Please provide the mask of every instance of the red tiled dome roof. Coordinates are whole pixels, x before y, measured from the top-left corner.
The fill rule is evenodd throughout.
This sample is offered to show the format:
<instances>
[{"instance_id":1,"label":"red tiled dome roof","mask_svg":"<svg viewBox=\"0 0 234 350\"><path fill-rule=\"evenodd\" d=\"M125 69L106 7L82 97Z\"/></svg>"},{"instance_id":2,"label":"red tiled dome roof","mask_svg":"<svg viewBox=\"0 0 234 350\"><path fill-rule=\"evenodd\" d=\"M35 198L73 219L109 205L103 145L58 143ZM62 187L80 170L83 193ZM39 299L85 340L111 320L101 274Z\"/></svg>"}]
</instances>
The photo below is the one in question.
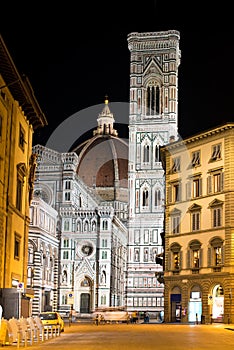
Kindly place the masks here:
<instances>
[{"instance_id":1,"label":"red tiled dome roof","mask_svg":"<svg viewBox=\"0 0 234 350\"><path fill-rule=\"evenodd\" d=\"M120 199L121 195L121 189L124 189L125 194L124 195L126 198L126 190L128 186L128 143L124 140L118 137L117 131L113 127L114 120L108 106L108 102L106 99L104 110L99 114L98 121L98 127L93 133L93 137L76 147L74 151L79 155L79 163L77 169L77 174L87 186L95 188L97 193L105 200L111 200Z\"/></svg>"}]
</instances>

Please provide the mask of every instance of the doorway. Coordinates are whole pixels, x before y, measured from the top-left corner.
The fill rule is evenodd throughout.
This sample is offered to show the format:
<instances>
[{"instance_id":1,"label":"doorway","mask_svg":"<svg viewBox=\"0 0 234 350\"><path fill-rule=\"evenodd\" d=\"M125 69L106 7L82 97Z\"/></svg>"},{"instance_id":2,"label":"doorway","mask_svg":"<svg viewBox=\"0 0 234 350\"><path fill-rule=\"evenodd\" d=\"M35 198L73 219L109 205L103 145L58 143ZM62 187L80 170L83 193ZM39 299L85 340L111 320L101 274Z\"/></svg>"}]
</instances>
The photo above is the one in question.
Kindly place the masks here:
<instances>
[{"instance_id":1,"label":"doorway","mask_svg":"<svg viewBox=\"0 0 234 350\"><path fill-rule=\"evenodd\" d=\"M223 289L221 285L216 285L213 290L212 297L213 302L212 307L212 316L213 320L217 322L221 322L223 321L224 307L224 293Z\"/></svg>"},{"instance_id":2,"label":"doorway","mask_svg":"<svg viewBox=\"0 0 234 350\"><path fill-rule=\"evenodd\" d=\"M82 293L80 297L80 313L90 313L90 294L88 293Z\"/></svg>"}]
</instances>

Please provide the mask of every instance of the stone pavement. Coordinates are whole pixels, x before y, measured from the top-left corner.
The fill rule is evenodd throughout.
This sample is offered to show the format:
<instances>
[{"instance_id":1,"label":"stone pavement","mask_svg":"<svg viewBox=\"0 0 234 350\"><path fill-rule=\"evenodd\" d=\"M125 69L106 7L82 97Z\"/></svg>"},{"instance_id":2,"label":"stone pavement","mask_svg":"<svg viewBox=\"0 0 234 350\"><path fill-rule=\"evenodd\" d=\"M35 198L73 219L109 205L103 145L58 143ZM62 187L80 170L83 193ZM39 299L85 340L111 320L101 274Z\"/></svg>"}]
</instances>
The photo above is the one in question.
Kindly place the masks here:
<instances>
[{"instance_id":1,"label":"stone pavement","mask_svg":"<svg viewBox=\"0 0 234 350\"><path fill-rule=\"evenodd\" d=\"M77 322L65 325L65 332L58 337L50 339L40 343L36 343L26 346L31 350L42 350L46 349L51 350L120 350L153 350L157 349L164 350L186 350L190 349L197 350L233 350L234 346L234 325L214 324L208 325L161 324L155 324L151 323L147 324L142 323L134 324L115 324L95 325L91 323ZM6 346L10 350L17 346Z\"/></svg>"}]
</instances>

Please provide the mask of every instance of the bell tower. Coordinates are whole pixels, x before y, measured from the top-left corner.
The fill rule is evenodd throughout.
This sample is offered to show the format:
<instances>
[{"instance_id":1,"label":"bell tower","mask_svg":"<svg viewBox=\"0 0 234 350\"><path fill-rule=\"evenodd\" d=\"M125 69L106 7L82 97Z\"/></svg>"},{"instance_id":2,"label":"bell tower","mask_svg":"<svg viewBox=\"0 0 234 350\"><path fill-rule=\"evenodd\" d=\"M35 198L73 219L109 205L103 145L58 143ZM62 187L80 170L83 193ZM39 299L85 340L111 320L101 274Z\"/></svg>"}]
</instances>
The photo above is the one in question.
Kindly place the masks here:
<instances>
[{"instance_id":1,"label":"bell tower","mask_svg":"<svg viewBox=\"0 0 234 350\"><path fill-rule=\"evenodd\" d=\"M163 298L164 286L156 277L163 269L161 265L155 262L157 257L163 254L164 195L164 173L160 157L160 146L175 141L178 137L178 69L180 62L180 51L179 47L180 33L174 30L160 32L130 33L127 38L130 55L130 100L129 123L129 169L128 173L129 189L129 231L128 246L127 307L129 311L134 310L141 312L158 312L163 311L164 302Z\"/></svg>"}]
</instances>

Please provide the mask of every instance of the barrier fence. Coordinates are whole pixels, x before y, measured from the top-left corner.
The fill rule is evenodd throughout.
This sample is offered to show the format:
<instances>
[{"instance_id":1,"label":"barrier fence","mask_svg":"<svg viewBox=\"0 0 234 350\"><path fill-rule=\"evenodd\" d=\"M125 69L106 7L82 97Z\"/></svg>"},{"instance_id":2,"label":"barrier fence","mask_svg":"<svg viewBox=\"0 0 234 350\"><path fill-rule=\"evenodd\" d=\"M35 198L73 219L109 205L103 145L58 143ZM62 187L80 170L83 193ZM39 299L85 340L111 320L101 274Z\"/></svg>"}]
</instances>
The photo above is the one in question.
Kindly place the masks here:
<instances>
[{"instance_id":1,"label":"barrier fence","mask_svg":"<svg viewBox=\"0 0 234 350\"><path fill-rule=\"evenodd\" d=\"M14 317L8 320L2 318L0 322L0 346L11 345L15 345L17 348L22 347L26 347L32 345L36 342L42 342L54 337L60 336L61 333L59 325L48 325L44 326L40 318L38 316L32 317L16 319Z\"/></svg>"}]
</instances>

